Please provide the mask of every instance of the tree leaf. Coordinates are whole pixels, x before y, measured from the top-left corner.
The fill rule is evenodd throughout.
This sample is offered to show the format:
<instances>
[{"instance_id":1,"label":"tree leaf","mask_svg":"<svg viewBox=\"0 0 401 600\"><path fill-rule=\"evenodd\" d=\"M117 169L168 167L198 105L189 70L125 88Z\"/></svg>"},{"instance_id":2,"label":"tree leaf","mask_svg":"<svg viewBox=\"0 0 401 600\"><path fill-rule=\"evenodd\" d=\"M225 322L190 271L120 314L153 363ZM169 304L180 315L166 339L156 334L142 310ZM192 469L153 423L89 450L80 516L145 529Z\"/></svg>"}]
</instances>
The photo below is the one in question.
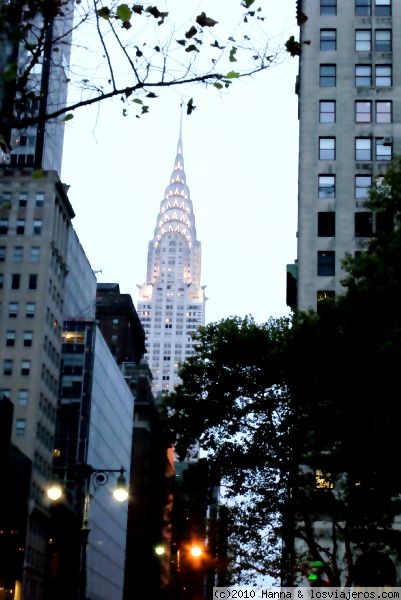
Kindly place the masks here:
<instances>
[{"instance_id":1,"label":"tree leaf","mask_svg":"<svg viewBox=\"0 0 401 600\"><path fill-rule=\"evenodd\" d=\"M197 30L195 26L193 26L186 32L185 37L188 39L192 38L197 32Z\"/></svg>"},{"instance_id":2,"label":"tree leaf","mask_svg":"<svg viewBox=\"0 0 401 600\"><path fill-rule=\"evenodd\" d=\"M192 44L186 48L185 51L188 52L199 52L198 48L193 44Z\"/></svg>"},{"instance_id":3,"label":"tree leaf","mask_svg":"<svg viewBox=\"0 0 401 600\"><path fill-rule=\"evenodd\" d=\"M229 57L229 61L232 62L237 62L237 59L235 57L236 51L237 53L237 49L236 47L232 47L230 51Z\"/></svg>"},{"instance_id":4,"label":"tree leaf","mask_svg":"<svg viewBox=\"0 0 401 600\"><path fill-rule=\"evenodd\" d=\"M102 7L97 11L97 15L102 18L107 19L111 18L110 17L110 9L107 7Z\"/></svg>"},{"instance_id":5,"label":"tree leaf","mask_svg":"<svg viewBox=\"0 0 401 600\"><path fill-rule=\"evenodd\" d=\"M143 101L139 98L134 98L132 101L135 103L142 105L143 103Z\"/></svg>"},{"instance_id":6,"label":"tree leaf","mask_svg":"<svg viewBox=\"0 0 401 600\"><path fill-rule=\"evenodd\" d=\"M211 18L206 16L205 12L202 12L201 14L196 17L196 21L201 27L205 27L206 26L208 27L212 27L219 22Z\"/></svg>"},{"instance_id":7,"label":"tree leaf","mask_svg":"<svg viewBox=\"0 0 401 600\"><path fill-rule=\"evenodd\" d=\"M254 2L256 0L243 0L242 5L243 6L248 9Z\"/></svg>"},{"instance_id":8,"label":"tree leaf","mask_svg":"<svg viewBox=\"0 0 401 600\"><path fill-rule=\"evenodd\" d=\"M158 97L157 94L153 93L155 92L150 92L145 96L148 98L156 98Z\"/></svg>"},{"instance_id":9,"label":"tree leaf","mask_svg":"<svg viewBox=\"0 0 401 600\"><path fill-rule=\"evenodd\" d=\"M132 11L127 4L121 4L117 7L116 11L116 15L118 19L119 19L124 22L123 23L131 21L130 20L132 15Z\"/></svg>"},{"instance_id":10,"label":"tree leaf","mask_svg":"<svg viewBox=\"0 0 401 600\"><path fill-rule=\"evenodd\" d=\"M239 72L231 71L224 76L228 79L230 79L239 78L240 74Z\"/></svg>"},{"instance_id":11,"label":"tree leaf","mask_svg":"<svg viewBox=\"0 0 401 600\"><path fill-rule=\"evenodd\" d=\"M219 83L220 82L216 82L212 85L218 89L222 89L223 88L223 84Z\"/></svg>"},{"instance_id":12,"label":"tree leaf","mask_svg":"<svg viewBox=\"0 0 401 600\"><path fill-rule=\"evenodd\" d=\"M71 113L69 113L65 115L62 120L65 122L72 120L74 117L75 116Z\"/></svg>"}]
</instances>

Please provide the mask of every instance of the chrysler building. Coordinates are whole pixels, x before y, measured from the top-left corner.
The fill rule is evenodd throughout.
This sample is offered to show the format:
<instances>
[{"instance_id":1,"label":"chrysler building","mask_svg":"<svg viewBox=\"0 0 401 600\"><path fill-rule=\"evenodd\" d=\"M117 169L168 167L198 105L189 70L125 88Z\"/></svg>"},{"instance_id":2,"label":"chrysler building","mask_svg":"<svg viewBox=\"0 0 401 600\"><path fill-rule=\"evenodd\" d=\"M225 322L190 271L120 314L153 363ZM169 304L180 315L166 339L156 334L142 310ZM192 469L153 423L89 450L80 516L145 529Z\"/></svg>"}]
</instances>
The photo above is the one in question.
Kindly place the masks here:
<instances>
[{"instance_id":1,"label":"chrysler building","mask_svg":"<svg viewBox=\"0 0 401 600\"><path fill-rule=\"evenodd\" d=\"M205 286L201 286L201 244L197 239L193 209L184 169L182 138L182 125L180 130L176 157L172 174L159 209L153 240L149 242L146 283L139 286L139 298L137 311L146 333L146 355L153 377L153 392L156 398L172 390L179 382L178 371L179 365L195 352L192 334L205 323Z\"/></svg>"}]
</instances>

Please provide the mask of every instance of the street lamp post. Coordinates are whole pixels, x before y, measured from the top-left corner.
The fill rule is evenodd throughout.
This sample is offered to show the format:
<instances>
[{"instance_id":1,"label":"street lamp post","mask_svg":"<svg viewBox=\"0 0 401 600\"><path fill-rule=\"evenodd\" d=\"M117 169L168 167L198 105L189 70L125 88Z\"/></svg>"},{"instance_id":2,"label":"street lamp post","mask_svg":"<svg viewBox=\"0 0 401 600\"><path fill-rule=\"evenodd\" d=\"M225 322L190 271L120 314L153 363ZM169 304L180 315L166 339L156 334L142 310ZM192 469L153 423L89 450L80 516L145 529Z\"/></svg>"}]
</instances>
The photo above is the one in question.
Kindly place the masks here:
<instances>
[{"instance_id":1,"label":"street lamp post","mask_svg":"<svg viewBox=\"0 0 401 600\"><path fill-rule=\"evenodd\" d=\"M98 487L104 486L108 483L110 474L114 473L118 473L116 488L113 493L114 498L119 502L125 501L128 497L127 485L125 475L126 470L122 467L119 469L107 469L105 468L97 469L87 464L82 464L67 468L57 469L58 472L63 472L68 478L68 472L74 472L78 481L83 487L84 494L81 531L80 546L79 580L78 589L78 600L86 600L87 576L87 556L88 542L90 530L89 523L89 517L91 500ZM57 481L52 483L47 490L47 495L50 500L56 501L62 498L63 494L63 483L74 482L77 481L66 478L62 481Z\"/></svg>"}]
</instances>

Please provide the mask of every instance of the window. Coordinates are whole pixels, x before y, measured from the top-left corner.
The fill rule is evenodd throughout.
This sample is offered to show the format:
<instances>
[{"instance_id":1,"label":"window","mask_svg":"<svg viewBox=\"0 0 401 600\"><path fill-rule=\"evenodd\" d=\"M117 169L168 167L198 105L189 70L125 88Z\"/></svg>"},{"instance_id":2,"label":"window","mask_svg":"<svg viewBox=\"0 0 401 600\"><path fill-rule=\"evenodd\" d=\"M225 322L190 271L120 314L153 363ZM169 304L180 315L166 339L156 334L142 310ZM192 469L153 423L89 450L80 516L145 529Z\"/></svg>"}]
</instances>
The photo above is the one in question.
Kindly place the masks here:
<instances>
[{"instance_id":1,"label":"window","mask_svg":"<svg viewBox=\"0 0 401 600\"><path fill-rule=\"evenodd\" d=\"M319 83L320 87L336 87L336 65L326 64L321 64L320 67L320 72Z\"/></svg>"},{"instance_id":2,"label":"window","mask_svg":"<svg viewBox=\"0 0 401 600\"><path fill-rule=\"evenodd\" d=\"M358 200L363 200L367 199L369 195L369 191L372 184L372 175L355 175L355 198Z\"/></svg>"},{"instance_id":3,"label":"window","mask_svg":"<svg viewBox=\"0 0 401 600\"><path fill-rule=\"evenodd\" d=\"M23 247L21 246L15 246L13 250L13 261L16 262L22 262L23 258Z\"/></svg>"},{"instance_id":4,"label":"window","mask_svg":"<svg viewBox=\"0 0 401 600\"><path fill-rule=\"evenodd\" d=\"M22 207L26 207L27 205L28 197L28 193L26 192L20 192L19 195L19 206Z\"/></svg>"},{"instance_id":5,"label":"window","mask_svg":"<svg viewBox=\"0 0 401 600\"><path fill-rule=\"evenodd\" d=\"M375 12L376 16L391 16L391 0L375 0Z\"/></svg>"},{"instance_id":6,"label":"window","mask_svg":"<svg viewBox=\"0 0 401 600\"><path fill-rule=\"evenodd\" d=\"M391 65L376 65L375 70L375 79L377 87L388 87L392 85L392 69Z\"/></svg>"},{"instance_id":7,"label":"window","mask_svg":"<svg viewBox=\"0 0 401 600\"><path fill-rule=\"evenodd\" d=\"M26 389L21 389L19 390L18 391L18 399L17 401L19 406L27 406L28 402L28 390Z\"/></svg>"},{"instance_id":8,"label":"window","mask_svg":"<svg viewBox=\"0 0 401 600\"><path fill-rule=\"evenodd\" d=\"M4 389L0 389L0 397L11 399L11 390L7 388L8 389L2 388Z\"/></svg>"},{"instance_id":9,"label":"window","mask_svg":"<svg viewBox=\"0 0 401 600\"><path fill-rule=\"evenodd\" d=\"M37 289L38 277L38 275L36 274L30 274L29 277L28 285L28 289L33 290L33 289Z\"/></svg>"},{"instance_id":10,"label":"window","mask_svg":"<svg viewBox=\"0 0 401 600\"><path fill-rule=\"evenodd\" d=\"M8 231L9 223L8 219L4 218L0 218L0 235L7 235Z\"/></svg>"},{"instance_id":11,"label":"window","mask_svg":"<svg viewBox=\"0 0 401 600\"><path fill-rule=\"evenodd\" d=\"M29 302L26 304L25 314L26 318L33 318L35 314L35 303Z\"/></svg>"},{"instance_id":12,"label":"window","mask_svg":"<svg viewBox=\"0 0 401 600\"><path fill-rule=\"evenodd\" d=\"M355 30L355 50L359 52L371 51L372 47L372 33L370 29L366 29L362 30Z\"/></svg>"},{"instance_id":13,"label":"window","mask_svg":"<svg viewBox=\"0 0 401 600\"><path fill-rule=\"evenodd\" d=\"M336 119L336 101L319 101L319 123L334 123Z\"/></svg>"},{"instance_id":14,"label":"window","mask_svg":"<svg viewBox=\"0 0 401 600\"><path fill-rule=\"evenodd\" d=\"M25 219L17 219L16 227L16 231L17 235L24 235L25 231Z\"/></svg>"},{"instance_id":15,"label":"window","mask_svg":"<svg viewBox=\"0 0 401 600\"><path fill-rule=\"evenodd\" d=\"M15 345L16 335L15 331L8 330L6 333L6 346L13 346Z\"/></svg>"},{"instance_id":16,"label":"window","mask_svg":"<svg viewBox=\"0 0 401 600\"><path fill-rule=\"evenodd\" d=\"M23 344L25 347L29 347L32 346L33 336L33 332L31 331L24 331L23 336Z\"/></svg>"},{"instance_id":17,"label":"window","mask_svg":"<svg viewBox=\"0 0 401 600\"><path fill-rule=\"evenodd\" d=\"M335 276L335 251L318 251L317 258L317 276Z\"/></svg>"},{"instance_id":18,"label":"window","mask_svg":"<svg viewBox=\"0 0 401 600\"><path fill-rule=\"evenodd\" d=\"M337 0L320 0L320 14L323 15L336 15L337 13Z\"/></svg>"},{"instance_id":19,"label":"window","mask_svg":"<svg viewBox=\"0 0 401 600\"><path fill-rule=\"evenodd\" d=\"M355 15L358 16L371 16L372 12L371 5L371 0L355 0Z\"/></svg>"},{"instance_id":20,"label":"window","mask_svg":"<svg viewBox=\"0 0 401 600\"><path fill-rule=\"evenodd\" d=\"M336 156L336 139L332 137L330 138L325 137L321 137L319 140L319 160L335 160Z\"/></svg>"},{"instance_id":21,"label":"window","mask_svg":"<svg viewBox=\"0 0 401 600\"><path fill-rule=\"evenodd\" d=\"M318 212L318 237L331 237L335 236L335 212Z\"/></svg>"},{"instance_id":22,"label":"window","mask_svg":"<svg viewBox=\"0 0 401 600\"><path fill-rule=\"evenodd\" d=\"M36 206L43 206L44 202L45 195L44 192L36 192L36 196L35 200Z\"/></svg>"},{"instance_id":23,"label":"window","mask_svg":"<svg viewBox=\"0 0 401 600\"><path fill-rule=\"evenodd\" d=\"M33 234L38 235L40 235L42 231L43 222L42 219L34 219L33 224Z\"/></svg>"},{"instance_id":24,"label":"window","mask_svg":"<svg viewBox=\"0 0 401 600\"><path fill-rule=\"evenodd\" d=\"M28 376L30 373L31 365L31 361L29 360L21 360L21 375L26 376Z\"/></svg>"},{"instance_id":25,"label":"window","mask_svg":"<svg viewBox=\"0 0 401 600\"><path fill-rule=\"evenodd\" d=\"M372 161L372 142L371 138L355 138L355 161Z\"/></svg>"},{"instance_id":26,"label":"window","mask_svg":"<svg viewBox=\"0 0 401 600\"><path fill-rule=\"evenodd\" d=\"M336 15L337 11L337 0L320 0L320 14L323 15Z\"/></svg>"},{"instance_id":27,"label":"window","mask_svg":"<svg viewBox=\"0 0 401 600\"><path fill-rule=\"evenodd\" d=\"M3 375L8 375L6 376L12 375L13 367L13 360L11 359L4 359L3 362Z\"/></svg>"},{"instance_id":28,"label":"window","mask_svg":"<svg viewBox=\"0 0 401 600\"><path fill-rule=\"evenodd\" d=\"M21 418L17 418L15 424L15 432L16 436L21 437L25 436L26 428L26 419Z\"/></svg>"},{"instance_id":29,"label":"window","mask_svg":"<svg viewBox=\"0 0 401 600\"><path fill-rule=\"evenodd\" d=\"M355 85L358 87L372 87L372 69L371 65L356 65L355 70Z\"/></svg>"},{"instance_id":30,"label":"window","mask_svg":"<svg viewBox=\"0 0 401 600\"><path fill-rule=\"evenodd\" d=\"M9 318L16 318L18 315L18 302L9 302L8 314Z\"/></svg>"},{"instance_id":31,"label":"window","mask_svg":"<svg viewBox=\"0 0 401 600\"><path fill-rule=\"evenodd\" d=\"M370 123L372 120L372 101L355 101L355 123Z\"/></svg>"},{"instance_id":32,"label":"window","mask_svg":"<svg viewBox=\"0 0 401 600\"><path fill-rule=\"evenodd\" d=\"M375 32L375 50L379 52L391 52L392 48L391 30L387 29L377 29Z\"/></svg>"},{"instance_id":33,"label":"window","mask_svg":"<svg viewBox=\"0 0 401 600\"><path fill-rule=\"evenodd\" d=\"M6 247L4 246L0 246L0 262L4 262L6 258Z\"/></svg>"},{"instance_id":34,"label":"window","mask_svg":"<svg viewBox=\"0 0 401 600\"><path fill-rule=\"evenodd\" d=\"M330 199L335 197L335 175L319 175L318 182L318 194L319 198L325 198Z\"/></svg>"},{"instance_id":35,"label":"window","mask_svg":"<svg viewBox=\"0 0 401 600\"><path fill-rule=\"evenodd\" d=\"M0 274L0 289L3 289L4 280L4 276L1 272Z\"/></svg>"},{"instance_id":36,"label":"window","mask_svg":"<svg viewBox=\"0 0 401 600\"><path fill-rule=\"evenodd\" d=\"M20 274L12 274L11 277L11 288L14 289L19 289L20 287Z\"/></svg>"},{"instance_id":37,"label":"window","mask_svg":"<svg viewBox=\"0 0 401 600\"><path fill-rule=\"evenodd\" d=\"M376 123L392 123L392 101L376 101L375 109L375 113Z\"/></svg>"},{"instance_id":38,"label":"window","mask_svg":"<svg viewBox=\"0 0 401 600\"><path fill-rule=\"evenodd\" d=\"M373 229L372 228L372 212L355 212L355 237L371 237Z\"/></svg>"},{"instance_id":39,"label":"window","mask_svg":"<svg viewBox=\"0 0 401 600\"><path fill-rule=\"evenodd\" d=\"M40 255L41 251L40 247L34 246L33 245L30 249L30 262L34 263L39 262L40 259Z\"/></svg>"},{"instance_id":40,"label":"window","mask_svg":"<svg viewBox=\"0 0 401 600\"><path fill-rule=\"evenodd\" d=\"M325 51L336 50L336 29L320 29L320 50Z\"/></svg>"},{"instance_id":41,"label":"window","mask_svg":"<svg viewBox=\"0 0 401 600\"><path fill-rule=\"evenodd\" d=\"M376 151L375 153L377 161L390 161L392 158L392 138L388 137L389 138L385 138L376 138Z\"/></svg>"}]
</instances>

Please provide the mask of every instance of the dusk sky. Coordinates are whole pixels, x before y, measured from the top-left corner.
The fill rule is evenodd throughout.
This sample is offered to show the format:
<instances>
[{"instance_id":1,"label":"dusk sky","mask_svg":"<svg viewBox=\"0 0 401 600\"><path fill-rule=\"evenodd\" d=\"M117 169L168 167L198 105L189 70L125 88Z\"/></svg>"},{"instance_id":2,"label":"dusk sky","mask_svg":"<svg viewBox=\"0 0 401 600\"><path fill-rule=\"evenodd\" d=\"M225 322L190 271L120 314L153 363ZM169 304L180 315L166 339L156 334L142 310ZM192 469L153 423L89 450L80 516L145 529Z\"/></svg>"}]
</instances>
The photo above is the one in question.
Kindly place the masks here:
<instances>
[{"instance_id":1,"label":"dusk sky","mask_svg":"<svg viewBox=\"0 0 401 600\"><path fill-rule=\"evenodd\" d=\"M286 265L296 259L296 232L298 136L297 99L294 91L298 60L284 54L275 65L254 77L236 81L227 94L221 94L213 87L178 88L161 93L151 106L150 113L138 119L133 114L123 118L119 100L75 112L74 119L66 124L66 131L62 181L71 186L69 196L76 213L74 226L92 267L97 272L98 282L118 282L122 293L131 293L135 306L138 299L137 284L145 283L148 243L153 237L158 211L173 168L179 132L181 98L186 103L192 96L197 109L189 116L183 115L183 142L185 170L195 213L197 236L202 245L202 284L206 285L206 322L213 322L229 316L253 315L257 322L289 314L285 303ZM291 34L297 36L294 0L261 0L272 47L282 46ZM236 0L219 0L216 14L212 2L187 1L195 11L209 7L206 13L217 20L223 19Z\"/></svg>"}]
</instances>

